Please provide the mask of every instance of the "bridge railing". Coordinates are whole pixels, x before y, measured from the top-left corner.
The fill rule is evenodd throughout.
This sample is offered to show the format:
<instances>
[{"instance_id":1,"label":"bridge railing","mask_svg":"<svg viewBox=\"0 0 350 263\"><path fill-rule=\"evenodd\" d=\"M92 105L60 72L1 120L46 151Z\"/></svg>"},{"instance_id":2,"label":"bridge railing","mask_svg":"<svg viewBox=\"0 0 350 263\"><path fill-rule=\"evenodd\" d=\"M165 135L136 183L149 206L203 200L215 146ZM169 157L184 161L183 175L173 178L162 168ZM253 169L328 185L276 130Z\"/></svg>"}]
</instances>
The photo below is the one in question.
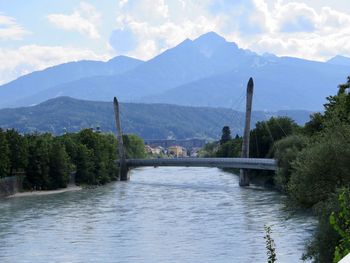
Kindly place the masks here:
<instances>
[{"instance_id":1,"label":"bridge railing","mask_svg":"<svg viewBox=\"0 0 350 263\"><path fill-rule=\"evenodd\" d=\"M248 169L271 170L277 170L277 164L276 160L272 159L250 158L192 158L188 158L168 158L146 159L127 159L126 163L128 167L142 167L151 166L155 167L160 166L173 166L196 167L210 167L227 168Z\"/></svg>"}]
</instances>

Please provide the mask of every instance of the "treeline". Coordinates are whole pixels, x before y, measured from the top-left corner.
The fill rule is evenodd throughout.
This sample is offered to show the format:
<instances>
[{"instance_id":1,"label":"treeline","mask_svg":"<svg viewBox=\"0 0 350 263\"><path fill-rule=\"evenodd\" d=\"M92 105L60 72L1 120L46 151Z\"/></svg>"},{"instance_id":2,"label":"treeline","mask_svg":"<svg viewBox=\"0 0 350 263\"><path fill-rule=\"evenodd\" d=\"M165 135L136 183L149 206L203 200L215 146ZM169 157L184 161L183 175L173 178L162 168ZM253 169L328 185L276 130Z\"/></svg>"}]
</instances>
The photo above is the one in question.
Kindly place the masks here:
<instances>
[{"instance_id":1,"label":"treeline","mask_svg":"<svg viewBox=\"0 0 350 263\"><path fill-rule=\"evenodd\" d=\"M69 182L71 172L75 172L75 182L78 184L86 184L93 185L104 184L118 179L118 171L116 165L116 160L118 159L117 142L116 138L111 134L103 134L94 132L90 129L83 130L78 133L67 134L55 137L49 133L41 134L30 134L22 135L14 130L7 130L5 131L0 128L0 177L19 175L24 175L23 186L24 189L48 190L60 188L65 188ZM134 135L124 135L123 139L125 143L126 153L128 158L141 158L145 156L144 145L142 140L138 137Z\"/></svg>"},{"instance_id":2,"label":"treeline","mask_svg":"<svg viewBox=\"0 0 350 263\"><path fill-rule=\"evenodd\" d=\"M310 120L304 127L298 126L294 121L286 117L279 117L257 123L255 128L250 132L250 157L257 158L275 158L278 162L279 169L274 173L265 171L261 172L251 171L251 176L267 176L276 188L286 193L301 206L310 208L314 210L319 219L319 223L312 242L308 246L306 252L303 256L304 259L311 259L315 262L326 263L337 262L350 251L350 119L350 76L346 84L340 85L337 95L326 97L325 112L312 114ZM242 137L231 138L229 127L223 127L221 140L207 145L201 152L202 156L240 157Z\"/></svg>"},{"instance_id":3,"label":"treeline","mask_svg":"<svg viewBox=\"0 0 350 263\"><path fill-rule=\"evenodd\" d=\"M257 158L273 158L274 155L273 150L273 145L282 138L300 131L302 128L296 124L293 120L287 117L273 117L266 121L257 122L255 128L250 133L250 148L249 146L250 157ZM202 157L241 157L241 151L243 138L237 135L232 137L230 128L228 126L224 126L222 130L222 135L220 141L209 143L199 152ZM268 173L272 176L272 172Z\"/></svg>"}]
</instances>

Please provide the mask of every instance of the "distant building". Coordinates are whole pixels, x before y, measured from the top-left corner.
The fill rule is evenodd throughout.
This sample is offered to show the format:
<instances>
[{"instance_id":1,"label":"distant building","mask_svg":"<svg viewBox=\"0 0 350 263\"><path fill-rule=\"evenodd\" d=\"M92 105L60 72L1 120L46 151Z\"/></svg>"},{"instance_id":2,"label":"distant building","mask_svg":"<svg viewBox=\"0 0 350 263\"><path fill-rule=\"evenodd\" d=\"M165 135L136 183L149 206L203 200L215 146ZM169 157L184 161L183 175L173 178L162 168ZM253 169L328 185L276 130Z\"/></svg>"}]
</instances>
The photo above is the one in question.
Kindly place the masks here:
<instances>
[{"instance_id":1,"label":"distant building","mask_svg":"<svg viewBox=\"0 0 350 263\"><path fill-rule=\"evenodd\" d=\"M146 153L151 154L152 154L152 147L148 146L150 145L145 145L145 149Z\"/></svg>"},{"instance_id":2,"label":"distant building","mask_svg":"<svg viewBox=\"0 0 350 263\"><path fill-rule=\"evenodd\" d=\"M186 139L182 140L168 139L163 139L153 140L155 139L147 140L148 139L144 140L145 144L150 146L153 148L159 146L163 147L164 148L168 148L175 145L178 146L180 146L190 150L194 148L202 148L207 142L206 140L202 139Z\"/></svg>"},{"instance_id":3,"label":"distant building","mask_svg":"<svg viewBox=\"0 0 350 263\"><path fill-rule=\"evenodd\" d=\"M154 147L154 148L148 145L145 145L145 151L150 154L155 155L165 154L166 152L164 148L159 146L158 147Z\"/></svg>"},{"instance_id":4,"label":"distant building","mask_svg":"<svg viewBox=\"0 0 350 263\"><path fill-rule=\"evenodd\" d=\"M187 156L187 150L183 147L179 146L175 145L177 146L170 146L168 149L168 154L173 156L176 157L183 157Z\"/></svg>"}]
</instances>

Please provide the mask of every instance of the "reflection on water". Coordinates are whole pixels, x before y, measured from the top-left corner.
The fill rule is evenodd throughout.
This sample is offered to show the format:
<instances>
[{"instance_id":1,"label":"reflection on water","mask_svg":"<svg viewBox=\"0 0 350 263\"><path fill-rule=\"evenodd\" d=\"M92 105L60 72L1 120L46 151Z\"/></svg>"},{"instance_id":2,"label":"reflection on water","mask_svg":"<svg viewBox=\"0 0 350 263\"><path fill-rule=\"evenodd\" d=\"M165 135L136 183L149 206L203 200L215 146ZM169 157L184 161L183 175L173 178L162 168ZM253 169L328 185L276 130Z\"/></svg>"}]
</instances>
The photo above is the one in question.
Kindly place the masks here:
<instances>
[{"instance_id":1,"label":"reflection on water","mask_svg":"<svg viewBox=\"0 0 350 263\"><path fill-rule=\"evenodd\" d=\"M264 224L272 225L273 237L276 243L279 262L292 263L299 262L305 242L309 239L314 227L314 219L306 214L290 213L284 206L285 197L273 191L257 187L239 188L238 177L215 168L169 168L146 168L133 170L130 182L120 182L97 188L51 195L16 198L0 201L0 262L149 262L156 263L177 262L181 263L208 262L266 262L264 235Z\"/></svg>"}]
</instances>

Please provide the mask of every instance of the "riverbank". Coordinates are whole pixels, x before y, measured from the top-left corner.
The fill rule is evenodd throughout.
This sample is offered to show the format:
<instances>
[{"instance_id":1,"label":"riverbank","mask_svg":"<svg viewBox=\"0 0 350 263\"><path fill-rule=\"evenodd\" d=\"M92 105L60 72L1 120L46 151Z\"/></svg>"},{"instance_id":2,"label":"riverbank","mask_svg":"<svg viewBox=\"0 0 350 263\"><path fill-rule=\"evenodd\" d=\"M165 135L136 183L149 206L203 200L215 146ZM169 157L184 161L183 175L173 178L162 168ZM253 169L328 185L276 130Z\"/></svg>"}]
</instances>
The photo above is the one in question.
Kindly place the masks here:
<instances>
[{"instance_id":1,"label":"riverbank","mask_svg":"<svg viewBox=\"0 0 350 263\"><path fill-rule=\"evenodd\" d=\"M45 195L58 194L68 192L77 191L82 190L82 187L78 186L68 186L67 188L59 189L55 190L35 191L19 192L12 195L7 196L6 198L12 198L23 197L34 196Z\"/></svg>"}]
</instances>

